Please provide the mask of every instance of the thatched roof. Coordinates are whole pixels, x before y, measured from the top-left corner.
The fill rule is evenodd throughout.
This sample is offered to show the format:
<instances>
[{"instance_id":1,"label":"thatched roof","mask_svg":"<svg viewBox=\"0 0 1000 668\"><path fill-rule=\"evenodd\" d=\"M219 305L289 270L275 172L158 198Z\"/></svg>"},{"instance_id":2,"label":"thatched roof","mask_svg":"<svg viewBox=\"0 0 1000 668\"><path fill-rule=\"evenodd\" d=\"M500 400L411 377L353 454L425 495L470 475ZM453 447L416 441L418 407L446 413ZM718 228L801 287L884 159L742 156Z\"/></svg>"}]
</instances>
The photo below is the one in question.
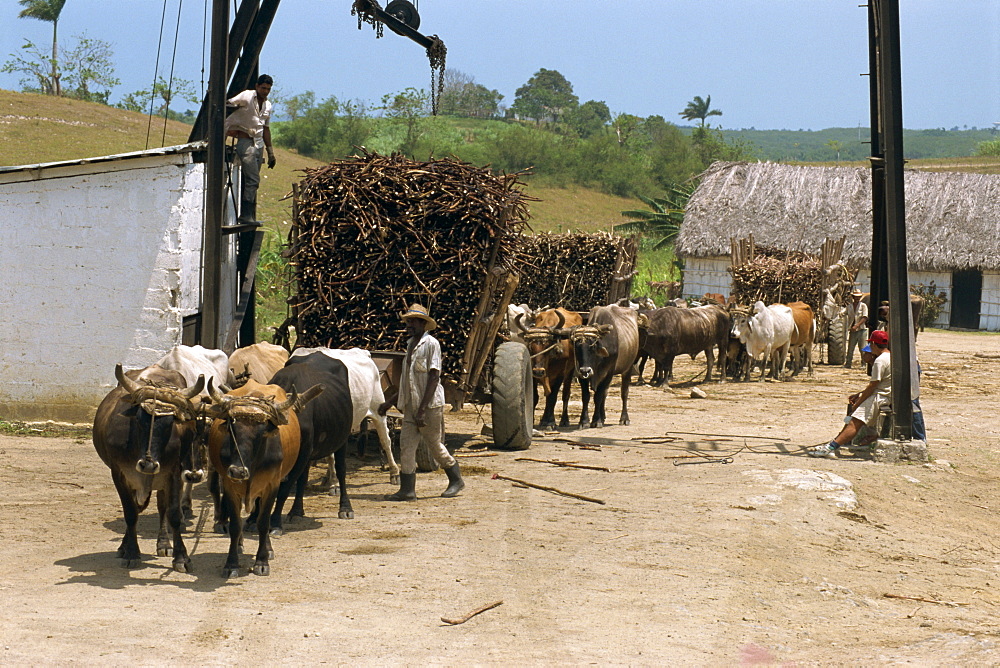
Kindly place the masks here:
<instances>
[{"instance_id":1,"label":"thatched roof","mask_svg":"<svg viewBox=\"0 0 1000 668\"><path fill-rule=\"evenodd\" d=\"M757 244L817 254L825 239L846 236L843 259L869 264L871 252L871 174L868 168L796 166L772 163L714 163L702 176L701 183L690 198L677 242L678 255L692 257L729 256L731 238L745 238L752 233ZM905 182L908 264L921 270L1000 269L1000 176L966 173L939 173L905 170Z\"/></svg>"}]
</instances>

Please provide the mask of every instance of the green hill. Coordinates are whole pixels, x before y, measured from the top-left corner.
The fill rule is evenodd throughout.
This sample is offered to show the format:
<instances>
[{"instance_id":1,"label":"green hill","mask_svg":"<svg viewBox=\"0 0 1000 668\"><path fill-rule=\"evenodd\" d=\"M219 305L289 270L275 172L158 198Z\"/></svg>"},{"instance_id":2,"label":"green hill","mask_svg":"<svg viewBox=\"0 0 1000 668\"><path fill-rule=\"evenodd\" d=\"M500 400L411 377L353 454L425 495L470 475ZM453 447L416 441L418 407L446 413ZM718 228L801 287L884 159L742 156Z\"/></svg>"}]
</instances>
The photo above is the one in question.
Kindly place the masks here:
<instances>
[{"instance_id":1,"label":"green hill","mask_svg":"<svg viewBox=\"0 0 1000 668\"><path fill-rule=\"evenodd\" d=\"M147 116L98 104L48 96L0 90L0 167L85 158L142 150L147 147L147 133L150 147L186 143L191 127L182 123L154 119L151 125ZM535 186L528 182L526 193L543 201L531 203L532 227L535 231L608 230L610 225L621 221L620 210L645 207L637 200L617 197L578 187L562 188ZM322 165L319 161L277 147L277 167L273 170L263 169L259 208L261 218L274 224L272 232L284 235L291 216L291 199L282 199L291 192L292 184L301 178L301 170Z\"/></svg>"}]
</instances>

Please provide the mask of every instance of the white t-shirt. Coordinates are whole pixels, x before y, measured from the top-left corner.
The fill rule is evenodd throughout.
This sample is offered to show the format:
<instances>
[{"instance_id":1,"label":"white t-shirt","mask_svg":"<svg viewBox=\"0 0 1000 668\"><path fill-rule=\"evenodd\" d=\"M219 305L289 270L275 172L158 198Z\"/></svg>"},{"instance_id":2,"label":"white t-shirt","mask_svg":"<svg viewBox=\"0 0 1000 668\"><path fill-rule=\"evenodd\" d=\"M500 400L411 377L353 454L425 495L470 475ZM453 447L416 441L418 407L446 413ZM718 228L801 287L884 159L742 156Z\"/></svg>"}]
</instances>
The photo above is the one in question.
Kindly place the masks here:
<instances>
[{"instance_id":1,"label":"white t-shirt","mask_svg":"<svg viewBox=\"0 0 1000 668\"><path fill-rule=\"evenodd\" d=\"M874 394L877 402L882 403L887 403L891 395L891 364L889 351L885 351L876 358L873 364L870 379L879 383Z\"/></svg>"},{"instance_id":2,"label":"white t-shirt","mask_svg":"<svg viewBox=\"0 0 1000 668\"><path fill-rule=\"evenodd\" d=\"M268 126L273 108L272 102L265 99L262 105L259 103L255 89L249 89L237 95L228 101L226 106L237 107L225 120L225 131L240 130L257 140L259 146L263 136L263 127Z\"/></svg>"}]
</instances>

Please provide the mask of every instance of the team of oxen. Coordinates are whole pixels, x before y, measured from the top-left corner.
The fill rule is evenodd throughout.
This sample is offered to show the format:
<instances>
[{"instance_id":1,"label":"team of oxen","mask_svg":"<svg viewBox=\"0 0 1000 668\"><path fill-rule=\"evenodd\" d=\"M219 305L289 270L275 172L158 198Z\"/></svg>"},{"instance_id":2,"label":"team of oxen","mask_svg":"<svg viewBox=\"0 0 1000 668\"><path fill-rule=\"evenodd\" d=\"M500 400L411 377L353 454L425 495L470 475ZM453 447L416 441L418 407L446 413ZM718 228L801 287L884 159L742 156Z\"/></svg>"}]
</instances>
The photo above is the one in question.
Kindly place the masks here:
<instances>
[{"instance_id":1,"label":"team of oxen","mask_svg":"<svg viewBox=\"0 0 1000 668\"><path fill-rule=\"evenodd\" d=\"M399 468L393 457L386 420L376 412L384 397L379 370L368 351L321 348L297 349L291 356L280 346L262 343L236 350L232 355L198 346L178 346L152 366L124 373L120 364L114 371L119 384L102 400L95 417L93 435L96 451L110 469L123 508L126 530L117 554L126 568L140 565L140 553L136 530L137 519L155 493L160 524L156 547L158 556L172 556L173 569L188 573L191 561L181 535L184 517L191 517L190 486L205 477L206 463L211 463L210 486L215 508L215 530L230 535L230 546L222 576L238 576L244 528L255 528L260 539L251 572L267 576L273 551L270 538L282 532L282 509L290 494L295 493L287 518L304 515L303 498L310 462L330 459L337 479L340 519L354 518L345 480L347 439L368 418L373 421L392 482L398 483Z\"/></svg>"},{"instance_id":2,"label":"team of oxen","mask_svg":"<svg viewBox=\"0 0 1000 668\"><path fill-rule=\"evenodd\" d=\"M691 307L682 299L657 309L649 303L622 302L593 308L588 314L559 308L533 311L527 305L511 306L508 314L510 337L524 342L529 348L538 397L546 400L539 428L556 428L555 407L561 394L562 410L558 426L570 427L568 404L572 382L579 381L583 406L579 421L580 427L599 427L605 425L607 393L614 376L620 376L622 406L619 423L629 425L628 394L633 375L641 385L646 362L651 358L656 364L651 383L658 386L673 379L673 359L679 355L706 355L705 382L716 378L723 383L728 376L748 380L759 359L761 381L769 371L775 379L784 379L789 367L793 376L803 368L812 375L812 351L816 330L813 308L803 302L767 305L759 301L749 308L726 302L722 295L705 295L706 304ZM591 393L594 399L592 415L590 411Z\"/></svg>"}]
</instances>

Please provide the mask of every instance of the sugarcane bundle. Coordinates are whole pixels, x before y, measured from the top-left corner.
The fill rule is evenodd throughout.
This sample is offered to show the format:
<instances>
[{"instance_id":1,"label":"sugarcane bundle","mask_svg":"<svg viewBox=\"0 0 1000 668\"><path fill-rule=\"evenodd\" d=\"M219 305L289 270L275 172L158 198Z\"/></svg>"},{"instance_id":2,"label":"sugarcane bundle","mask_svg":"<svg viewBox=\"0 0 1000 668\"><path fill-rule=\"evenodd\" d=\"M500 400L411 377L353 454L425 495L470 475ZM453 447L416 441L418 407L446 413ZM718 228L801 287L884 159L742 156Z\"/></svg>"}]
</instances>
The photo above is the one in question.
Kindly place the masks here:
<instances>
[{"instance_id":1,"label":"sugarcane bundle","mask_svg":"<svg viewBox=\"0 0 1000 668\"><path fill-rule=\"evenodd\" d=\"M595 305L603 305L622 297L627 297L635 265L635 240L601 232L597 233L536 234L527 235L524 241L523 251L526 257L519 286L514 296L515 303L526 303L535 308L561 306L570 310L587 311Z\"/></svg>"},{"instance_id":2,"label":"sugarcane bundle","mask_svg":"<svg viewBox=\"0 0 1000 668\"><path fill-rule=\"evenodd\" d=\"M521 231L526 228L528 198L517 175L495 175L489 170L451 159L416 162L397 155L365 154L306 171L295 192L295 215L287 252L294 267L297 293L291 300L295 314L298 346L361 347L374 350L401 350L406 336L398 314L414 302L429 307L438 326L434 333L441 344L446 373L459 374L462 356L488 272L503 275L523 263Z\"/></svg>"},{"instance_id":3,"label":"sugarcane bundle","mask_svg":"<svg viewBox=\"0 0 1000 668\"><path fill-rule=\"evenodd\" d=\"M802 301L810 305L815 311L819 309L822 286L822 266L819 258L803 252L756 246L754 254L738 266L731 266L729 270L733 278L733 293L740 304L752 304L759 300L766 304Z\"/></svg>"}]
</instances>

